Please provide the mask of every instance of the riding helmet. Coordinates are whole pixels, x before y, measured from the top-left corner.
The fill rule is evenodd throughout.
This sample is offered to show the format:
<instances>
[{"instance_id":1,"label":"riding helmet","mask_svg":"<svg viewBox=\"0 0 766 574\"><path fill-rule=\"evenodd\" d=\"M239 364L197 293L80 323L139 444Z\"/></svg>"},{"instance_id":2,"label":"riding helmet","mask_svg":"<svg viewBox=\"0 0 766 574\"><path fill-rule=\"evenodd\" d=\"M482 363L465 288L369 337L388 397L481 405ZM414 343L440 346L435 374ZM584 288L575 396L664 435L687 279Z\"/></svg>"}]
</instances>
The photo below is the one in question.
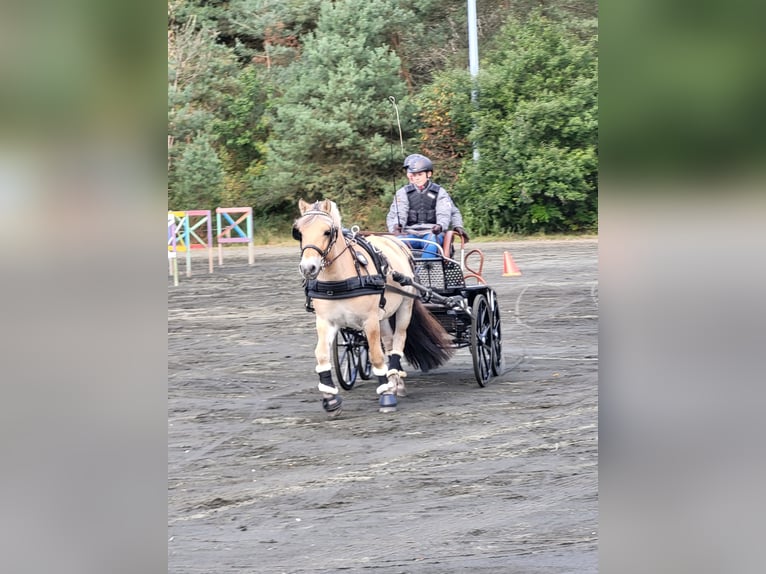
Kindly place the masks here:
<instances>
[{"instance_id":1,"label":"riding helmet","mask_svg":"<svg viewBox=\"0 0 766 574\"><path fill-rule=\"evenodd\" d=\"M420 154L411 154L404 161L403 167L410 173L418 173L426 171L433 171L433 164L429 158Z\"/></svg>"}]
</instances>

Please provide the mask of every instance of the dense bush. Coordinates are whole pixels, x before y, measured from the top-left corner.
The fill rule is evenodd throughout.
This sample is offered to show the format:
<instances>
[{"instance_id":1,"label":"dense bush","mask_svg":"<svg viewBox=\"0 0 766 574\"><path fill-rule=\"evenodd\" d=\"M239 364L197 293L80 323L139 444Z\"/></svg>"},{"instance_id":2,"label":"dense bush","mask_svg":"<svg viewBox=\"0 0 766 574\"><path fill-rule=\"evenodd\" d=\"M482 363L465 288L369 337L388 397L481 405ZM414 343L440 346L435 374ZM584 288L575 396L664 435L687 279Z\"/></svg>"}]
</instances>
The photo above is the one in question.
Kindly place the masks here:
<instances>
[{"instance_id":1,"label":"dense bush","mask_svg":"<svg viewBox=\"0 0 766 574\"><path fill-rule=\"evenodd\" d=\"M496 38L495 47L488 56L479 84L479 108L473 114L475 127L473 135L480 151L478 163L466 158L455 192L464 210L468 225L477 233L594 231L596 227L598 150L597 113L597 58L595 42L591 37L585 40L562 24L537 14L525 22L511 21Z\"/></svg>"}]
</instances>

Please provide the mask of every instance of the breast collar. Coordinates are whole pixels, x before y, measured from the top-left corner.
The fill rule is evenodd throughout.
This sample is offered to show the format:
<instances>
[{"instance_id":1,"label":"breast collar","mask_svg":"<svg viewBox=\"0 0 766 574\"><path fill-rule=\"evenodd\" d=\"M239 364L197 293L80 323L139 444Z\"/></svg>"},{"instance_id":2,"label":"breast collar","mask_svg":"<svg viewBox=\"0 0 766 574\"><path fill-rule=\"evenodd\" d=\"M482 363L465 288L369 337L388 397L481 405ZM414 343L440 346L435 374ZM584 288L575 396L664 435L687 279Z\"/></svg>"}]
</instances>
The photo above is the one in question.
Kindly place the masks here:
<instances>
[{"instance_id":1,"label":"breast collar","mask_svg":"<svg viewBox=\"0 0 766 574\"><path fill-rule=\"evenodd\" d=\"M349 230L343 229L343 235L348 245L358 245L369 255L375 268L380 272L376 274L363 273L363 268L367 270L367 260L361 261L355 249L348 249L354 258L356 276L340 281L320 281L316 279L306 281L305 288L307 299L306 310L313 311L309 299L341 299L376 294L380 295L379 307L384 308L386 301L384 295L386 284L386 276L389 270L389 264L385 256L381 253L361 235L356 234Z\"/></svg>"}]
</instances>

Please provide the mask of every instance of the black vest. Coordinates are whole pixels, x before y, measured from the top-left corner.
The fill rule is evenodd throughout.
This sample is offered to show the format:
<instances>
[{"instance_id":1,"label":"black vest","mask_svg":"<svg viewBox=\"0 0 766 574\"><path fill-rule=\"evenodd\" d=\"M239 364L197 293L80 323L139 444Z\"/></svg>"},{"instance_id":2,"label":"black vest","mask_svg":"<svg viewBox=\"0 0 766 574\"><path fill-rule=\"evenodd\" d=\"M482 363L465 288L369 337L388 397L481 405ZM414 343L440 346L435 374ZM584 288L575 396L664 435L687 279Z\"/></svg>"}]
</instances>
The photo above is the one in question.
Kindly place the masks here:
<instances>
[{"instance_id":1,"label":"black vest","mask_svg":"<svg viewBox=\"0 0 766 574\"><path fill-rule=\"evenodd\" d=\"M408 226L420 223L427 223L436 224L436 213L435 209L438 195L441 188L436 184L430 182L421 193L414 185L409 184L406 190L409 203L409 210L407 216L407 224Z\"/></svg>"}]
</instances>

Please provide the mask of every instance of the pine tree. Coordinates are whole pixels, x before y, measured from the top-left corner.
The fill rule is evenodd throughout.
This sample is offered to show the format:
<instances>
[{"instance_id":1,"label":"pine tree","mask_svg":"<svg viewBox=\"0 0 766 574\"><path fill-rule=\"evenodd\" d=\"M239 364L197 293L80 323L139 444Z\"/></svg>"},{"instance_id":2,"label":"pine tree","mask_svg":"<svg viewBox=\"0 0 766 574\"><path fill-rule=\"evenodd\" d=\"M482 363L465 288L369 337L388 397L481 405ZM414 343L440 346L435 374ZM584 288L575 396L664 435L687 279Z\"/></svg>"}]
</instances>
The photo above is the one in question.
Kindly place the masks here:
<instances>
[{"instance_id":1,"label":"pine tree","mask_svg":"<svg viewBox=\"0 0 766 574\"><path fill-rule=\"evenodd\" d=\"M214 209L220 206L220 202L224 175L222 167L222 163L207 136L203 134L196 138L186 146L178 162L172 209L184 210L197 209Z\"/></svg>"},{"instance_id":2,"label":"pine tree","mask_svg":"<svg viewBox=\"0 0 766 574\"><path fill-rule=\"evenodd\" d=\"M337 201L347 220L366 225L377 218L377 225L382 224L382 196L390 185L390 177L400 164L399 136L393 128L395 116L389 97L393 96L398 102L404 128L408 130L412 111L400 72L401 61L391 47L391 35L412 17L411 13L398 7L400 3L392 0L371 3L365 0L342 0L323 5L315 32L306 39L300 59L290 65L285 76L282 95L277 99L265 176L258 194L264 208L284 209L294 204L299 197L313 198L328 197Z\"/></svg>"},{"instance_id":3,"label":"pine tree","mask_svg":"<svg viewBox=\"0 0 766 574\"><path fill-rule=\"evenodd\" d=\"M218 34L207 19L190 15L188 2L180 1L169 5L169 17L171 24L168 35L168 204L171 209L203 209L203 204L220 192L214 188L220 183L218 175L210 183L212 189L208 190L193 182L203 173L214 173L207 168L198 168L192 159L198 157L200 149L209 149L219 162L218 155L214 147L216 124L228 98L240 90L237 80L238 64L230 49L218 43ZM197 200L193 195L197 189L201 194ZM189 168L192 172L184 173Z\"/></svg>"}]
</instances>

